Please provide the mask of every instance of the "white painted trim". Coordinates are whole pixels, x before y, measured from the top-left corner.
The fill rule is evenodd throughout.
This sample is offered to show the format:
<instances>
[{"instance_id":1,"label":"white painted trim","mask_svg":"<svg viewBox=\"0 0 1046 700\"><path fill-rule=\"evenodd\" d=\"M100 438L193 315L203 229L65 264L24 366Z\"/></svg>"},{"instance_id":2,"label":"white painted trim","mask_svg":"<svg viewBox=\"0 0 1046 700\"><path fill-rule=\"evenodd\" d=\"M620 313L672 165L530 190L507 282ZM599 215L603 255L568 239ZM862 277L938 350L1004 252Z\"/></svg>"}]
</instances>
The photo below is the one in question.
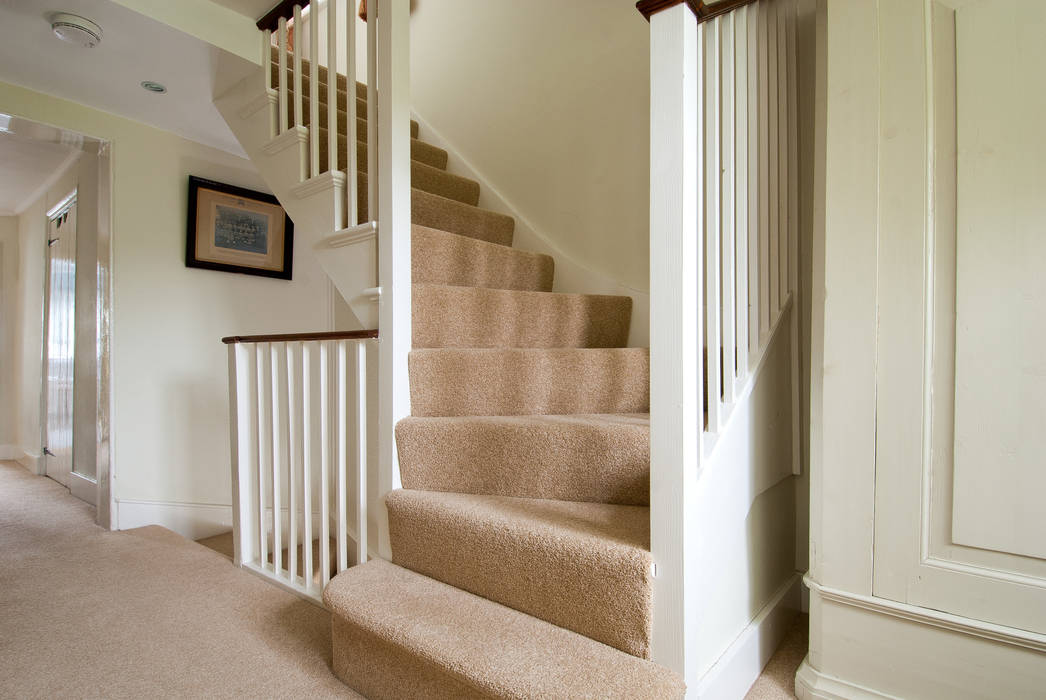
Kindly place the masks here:
<instances>
[{"instance_id":1,"label":"white painted trim","mask_svg":"<svg viewBox=\"0 0 1046 700\"><path fill-rule=\"evenodd\" d=\"M781 642L799 611L802 585L800 576L797 572L785 582L752 621L730 645L723 654L701 678L697 687L688 693L688 697L706 700L742 698L759 676Z\"/></svg>"},{"instance_id":2,"label":"white painted trim","mask_svg":"<svg viewBox=\"0 0 1046 700\"><path fill-rule=\"evenodd\" d=\"M795 689L797 700L872 700L891 699L895 697L821 673L812 667L807 656L800 666L797 672L795 680Z\"/></svg>"},{"instance_id":3,"label":"white painted trim","mask_svg":"<svg viewBox=\"0 0 1046 700\"><path fill-rule=\"evenodd\" d=\"M266 88L266 91L260 94L256 97L248 102L237 111L237 115L243 120L247 120L258 112L266 108L271 108L277 104L278 100L278 95L276 91L271 88Z\"/></svg>"},{"instance_id":4,"label":"white painted trim","mask_svg":"<svg viewBox=\"0 0 1046 700\"><path fill-rule=\"evenodd\" d=\"M332 235L322 239L319 245L323 247L333 248L344 247L375 240L377 235L377 221L371 221L351 227L339 231Z\"/></svg>"},{"instance_id":5,"label":"white painted trim","mask_svg":"<svg viewBox=\"0 0 1046 700\"><path fill-rule=\"evenodd\" d=\"M26 197L23 203L17 206L12 215L19 216L35 202L41 198L67 171L79 158L83 151L80 149L72 149L59 166L30 194ZM49 211L48 217L52 216Z\"/></svg>"},{"instance_id":6,"label":"white painted trim","mask_svg":"<svg viewBox=\"0 0 1046 700\"><path fill-rule=\"evenodd\" d=\"M227 532L232 529L232 506L226 505L132 500L118 499L116 503L118 517L119 529L126 530L149 525L161 525L191 540L195 540Z\"/></svg>"},{"instance_id":7,"label":"white painted trim","mask_svg":"<svg viewBox=\"0 0 1046 700\"><path fill-rule=\"evenodd\" d=\"M345 178L344 174L339 171L328 171L316 176L308 179L292 189L292 194L296 197L303 199L316 194L342 187L344 184Z\"/></svg>"},{"instance_id":8,"label":"white painted trim","mask_svg":"<svg viewBox=\"0 0 1046 700\"><path fill-rule=\"evenodd\" d=\"M854 593L820 585L808 575L803 578L803 583L824 600L830 601L913 622L967 635L1046 653L1046 635L973 619L881 598Z\"/></svg>"},{"instance_id":9,"label":"white painted trim","mask_svg":"<svg viewBox=\"0 0 1046 700\"><path fill-rule=\"evenodd\" d=\"M34 454L26 450L22 450L20 456L16 457L15 461L32 473L41 476L45 476L45 464L42 455Z\"/></svg>"},{"instance_id":10,"label":"white painted trim","mask_svg":"<svg viewBox=\"0 0 1046 700\"><path fill-rule=\"evenodd\" d=\"M75 497L92 505L97 505L97 481L74 471L69 472L69 491Z\"/></svg>"},{"instance_id":11,"label":"white painted trim","mask_svg":"<svg viewBox=\"0 0 1046 700\"><path fill-rule=\"evenodd\" d=\"M293 147L308 143L308 129L302 126L295 126L276 137L263 146L261 150L265 155L272 156Z\"/></svg>"},{"instance_id":12,"label":"white painted trim","mask_svg":"<svg viewBox=\"0 0 1046 700\"><path fill-rule=\"evenodd\" d=\"M270 564L265 567L250 563L240 564L240 568L263 579L269 583L275 585L284 590L297 596L302 599L325 609L322 599L316 597L293 585L285 579L274 575Z\"/></svg>"}]
</instances>

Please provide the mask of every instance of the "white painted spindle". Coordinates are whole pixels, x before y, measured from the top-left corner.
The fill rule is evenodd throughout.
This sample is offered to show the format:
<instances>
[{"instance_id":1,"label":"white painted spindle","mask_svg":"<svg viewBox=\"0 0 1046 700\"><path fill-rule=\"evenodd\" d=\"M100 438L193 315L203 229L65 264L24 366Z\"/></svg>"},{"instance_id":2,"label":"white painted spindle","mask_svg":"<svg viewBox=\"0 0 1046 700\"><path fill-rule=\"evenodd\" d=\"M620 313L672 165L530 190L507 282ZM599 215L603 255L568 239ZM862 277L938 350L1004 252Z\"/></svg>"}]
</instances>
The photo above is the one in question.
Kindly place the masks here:
<instances>
[{"instance_id":1,"label":"white painted spindle","mask_svg":"<svg viewBox=\"0 0 1046 700\"><path fill-rule=\"evenodd\" d=\"M326 586L330 579L330 557L329 553L330 531L330 485L329 481L330 469L330 424L331 420L330 399L331 391L328 342L321 342L319 348L319 383L318 390L320 394L320 488L321 522L319 547L322 587Z\"/></svg>"},{"instance_id":2,"label":"white painted spindle","mask_svg":"<svg viewBox=\"0 0 1046 700\"><path fill-rule=\"evenodd\" d=\"M268 367L270 374L271 424L272 458L271 462L272 494L273 561L273 571L279 577L282 567L282 515L283 495L282 480L283 444L281 425L281 408L283 404L281 388L280 364L277 344L268 344Z\"/></svg>"},{"instance_id":3,"label":"white painted spindle","mask_svg":"<svg viewBox=\"0 0 1046 700\"><path fill-rule=\"evenodd\" d=\"M338 171L338 143L339 133L338 129L337 90L337 39L336 2L332 1L326 4L327 18L327 122L328 146L327 152L328 166L328 172L332 174ZM348 126L346 134L348 137ZM347 99L351 96L347 94Z\"/></svg>"},{"instance_id":4,"label":"white painted spindle","mask_svg":"<svg viewBox=\"0 0 1046 700\"><path fill-rule=\"evenodd\" d=\"M288 495L289 515L288 574L291 581L296 583L298 574L297 567L299 539L299 530L298 526L299 514L298 503L301 496L298 487L301 462L300 455L302 409L300 397L299 369L296 350L300 350L301 344L288 342L285 349L288 414L288 451L290 458L288 462L288 480L289 486Z\"/></svg>"},{"instance_id":5,"label":"white painted spindle","mask_svg":"<svg viewBox=\"0 0 1046 700\"><path fill-rule=\"evenodd\" d=\"M735 159L736 233L735 241L736 251L736 368L735 396L740 395L747 379L749 334L748 283L749 260L748 256L750 196L749 175L751 133L750 128L749 79L748 65L749 47L749 19L752 9L751 4L737 11L734 22L735 76L735 127L736 155Z\"/></svg>"},{"instance_id":6,"label":"white painted spindle","mask_svg":"<svg viewBox=\"0 0 1046 700\"><path fill-rule=\"evenodd\" d=\"M312 549L313 535L313 481L312 477L313 463L313 449L312 438L313 434L312 389L312 343L303 343L302 348L302 448L302 482L304 525L303 550L303 574L306 591L313 591L314 570Z\"/></svg>"},{"instance_id":7,"label":"white painted spindle","mask_svg":"<svg viewBox=\"0 0 1046 700\"><path fill-rule=\"evenodd\" d=\"M365 342L355 342L355 351L356 388L355 397L355 454L356 532L357 536L356 565L367 562L368 531L367 526L368 513L367 500L367 374L366 354L367 348Z\"/></svg>"},{"instance_id":8,"label":"white painted spindle","mask_svg":"<svg viewBox=\"0 0 1046 700\"><path fill-rule=\"evenodd\" d=\"M748 298L748 362L745 369L750 372L753 368L761 335L760 263L762 222L760 207L762 187L761 169L762 159L762 130L760 126L760 116L762 112L762 94L759 81L761 70L761 52L759 48L761 8L761 3L748 6L747 30L748 114L748 229L747 245L748 251L748 285L746 290Z\"/></svg>"},{"instance_id":9,"label":"white painted spindle","mask_svg":"<svg viewBox=\"0 0 1046 700\"><path fill-rule=\"evenodd\" d=\"M271 428L271 402L268 391L271 380L271 376L267 369L268 348L265 344L259 343L256 348L256 352L258 423L258 448L259 454L258 467L259 525L259 564L264 567L268 559L268 539L267 506L270 491L267 487L269 479L267 475L270 471L269 466L271 459L271 440L269 432Z\"/></svg>"},{"instance_id":10,"label":"white painted spindle","mask_svg":"<svg viewBox=\"0 0 1046 700\"><path fill-rule=\"evenodd\" d=\"M296 4L293 8L293 31L296 38L293 48L293 66L294 122L294 127L304 126L303 115L302 70L302 38L301 34L302 22L302 6Z\"/></svg>"},{"instance_id":11,"label":"white painted spindle","mask_svg":"<svg viewBox=\"0 0 1046 700\"><path fill-rule=\"evenodd\" d=\"M345 145L346 167L346 207L346 226L351 227L359 224L358 209L358 192L359 180L358 176L357 127L356 80L356 14L349 5L346 12L345 29L346 63L346 138ZM374 127L373 123L368 123L368 130Z\"/></svg>"},{"instance_id":12,"label":"white painted spindle","mask_svg":"<svg viewBox=\"0 0 1046 700\"><path fill-rule=\"evenodd\" d=\"M319 35L318 0L310 2L308 23L309 27L309 87L310 123L309 150L310 172L312 177L318 176L320 172L319 147L319 57L318 53Z\"/></svg>"},{"instance_id":13,"label":"white painted spindle","mask_svg":"<svg viewBox=\"0 0 1046 700\"><path fill-rule=\"evenodd\" d=\"M271 94L272 89L272 34L270 30L266 30L262 32L262 62L265 84L266 94ZM277 137L277 115L270 105L268 109L270 139Z\"/></svg>"},{"instance_id":14,"label":"white painted spindle","mask_svg":"<svg viewBox=\"0 0 1046 700\"><path fill-rule=\"evenodd\" d=\"M735 83L734 48L736 13L729 13L722 17L720 25L720 68L722 117L721 122L722 185L721 198L721 263L722 285L721 324L723 356L721 377L723 402L728 406L734 403L736 343L735 293L736 289L735 239L736 229L736 168L737 146L735 138Z\"/></svg>"},{"instance_id":15,"label":"white painted spindle","mask_svg":"<svg viewBox=\"0 0 1046 700\"><path fill-rule=\"evenodd\" d=\"M367 121L368 125L367 140L367 180L368 184L367 203L368 219L372 221L378 220L378 180L379 176L378 145L378 97L377 93L378 73L378 43L377 34L379 6L377 2L372 2L368 10L367 35Z\"/></svg>"},{"instance_id":16,"label":"white painted spindle","mask_svg":"<svg viewBox=\"0 0 1046 700\"><path fill-rule=\"evenodd\" d=\"M335 423L337 434L336 489L335 497L337 544L337 571L342 571L348 567L347 556L348 547L347 538L348 533L347 500L348 438L349 408L348 397L347 341L336 342L337 357L336 392L337 398L337 419Z\"/></svg>"},{"instance_id":17,"label":"white painted spindle","mask_svg":"<svg viewBox=\"0 0 1046 700\"><path fill-rule=\"evenodd\" d=\"M788 42L787 35L788 0L774 4L777 15L777 32L778 72L777 77L779 146L778 169L779 196L778 209L779 232L778 241L778 299L777 310L782 309L787 299L789 288L789 240L790 158L789 95L787 46Z\"/></svg>"},{"instance_id":18,"label":"white painted spindle","mask_svg":"<svg viewBox=\"0 0 1046 700\"><path fill-rule=\"evenodd\" d=\"M780 308L779 287L779 245L780 223L779 217L780 187L779 166L780 154L779 107L779 93L778 66L779 62L778 45L778 2L768 2L767 7L768 17L767 30L768 124L768 169L769 193L768 208L769 232L768 267L768 330L773 326Z\"/></svg>"},{"instance_id":19,"label":"white painted spindle","mask_svg":"<svg viewBox=\"0 0 1046 700\"><path fill-rule=\"evenodd\" d=\"M708 431L717 431L720 423L721 386L720 381L721 351L720 328L720 281L719 268L721 159L720 144L720 105L719 54L720 18L714 18L700 26L701 37L700 44L704 49L703 90L700 96L704 120L703 137L704 141L705 199L703 238L705 254L705 362L706 410Z\"/></svg>"},{"instance_id":20,"label":"white painted spindle","mask_svg":"<svg viewBox=\"0 0 1046 700\"><path fill-rule=\"evenodd\" d=\"M285 133L288 128L288 110L289 112L287 77L287 18L281 17L278 23L278 99L279 133Z\"/></svg>"}]
</instances>

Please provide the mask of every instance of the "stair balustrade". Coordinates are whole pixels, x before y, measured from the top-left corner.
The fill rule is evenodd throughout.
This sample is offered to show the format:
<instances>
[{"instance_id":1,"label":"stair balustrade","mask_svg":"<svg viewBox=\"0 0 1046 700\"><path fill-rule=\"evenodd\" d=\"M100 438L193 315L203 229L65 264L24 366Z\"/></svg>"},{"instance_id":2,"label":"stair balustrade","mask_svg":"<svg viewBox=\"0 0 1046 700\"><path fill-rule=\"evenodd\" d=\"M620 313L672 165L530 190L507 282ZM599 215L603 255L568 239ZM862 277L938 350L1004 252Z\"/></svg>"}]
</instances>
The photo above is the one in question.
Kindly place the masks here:
<instances>
[{"instance_id":1,"label":"stair balustrade","mask_svg":"<svg viewBox=\"0 0 1046 700\"><path fill-rule=\"evenodd\" d=\"M235 337L224 338L229 354L231 447L233 468L234 563L318 603L324 587L333 575L368 558L368 484L368 358L375 355L376 332L361 332Z\"/></svg>"}]
</instances>

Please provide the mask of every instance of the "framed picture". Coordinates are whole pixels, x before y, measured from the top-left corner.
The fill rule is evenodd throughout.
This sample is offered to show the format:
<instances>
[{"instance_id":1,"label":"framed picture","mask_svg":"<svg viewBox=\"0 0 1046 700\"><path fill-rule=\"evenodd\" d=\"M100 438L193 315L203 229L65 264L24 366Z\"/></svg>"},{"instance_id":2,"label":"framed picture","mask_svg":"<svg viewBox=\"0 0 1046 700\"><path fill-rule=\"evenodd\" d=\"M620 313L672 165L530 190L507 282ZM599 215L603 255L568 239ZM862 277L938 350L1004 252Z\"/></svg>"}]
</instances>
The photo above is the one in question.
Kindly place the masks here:
<instances>
[{"instance_id":1,"label":"framed picture","mask_svg":"<svg viewBox=\"0 0 1046 700\"><path fill-rule=\"evenodd\" d=\"M190 176L189 182L186 266L190 267L271 277L290 280L292 276L293 224L274 196L201 178Z\"/></svg>"}]
</instances>

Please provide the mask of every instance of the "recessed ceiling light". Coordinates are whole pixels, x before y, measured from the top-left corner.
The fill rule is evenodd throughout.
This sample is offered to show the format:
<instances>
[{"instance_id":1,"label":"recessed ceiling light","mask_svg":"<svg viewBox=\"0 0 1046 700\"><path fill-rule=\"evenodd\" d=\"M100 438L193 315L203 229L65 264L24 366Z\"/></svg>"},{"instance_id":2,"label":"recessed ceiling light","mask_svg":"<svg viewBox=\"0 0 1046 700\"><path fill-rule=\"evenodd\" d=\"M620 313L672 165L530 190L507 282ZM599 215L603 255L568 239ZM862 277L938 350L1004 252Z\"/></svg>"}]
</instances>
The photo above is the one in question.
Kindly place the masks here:
<instances>
[{"instance_id":1,"label":"recessed ceiling light","mask_svg":"<svg viewBox=\"0 0 1046 700\"><path fill-rule=\"evenodd\" d=\"M144 81L140 83L142 88L150 92L162 94L167 92L167 88L163 85L157 82L151 81Z\"/></svg>"},{"instance_id":2,"label":"recessed ceiling light","mask_svg":"<svg viewBox=\"0 0 1046 700\"><path fill-rule=\"evenodd\" d=\"M83 17L67 13L54 13L50 18L52 30L56 36L64 41L88 48L96 47L100 42L102 37L102 30L99 25Z\"/></svg>"}]
</instances>

